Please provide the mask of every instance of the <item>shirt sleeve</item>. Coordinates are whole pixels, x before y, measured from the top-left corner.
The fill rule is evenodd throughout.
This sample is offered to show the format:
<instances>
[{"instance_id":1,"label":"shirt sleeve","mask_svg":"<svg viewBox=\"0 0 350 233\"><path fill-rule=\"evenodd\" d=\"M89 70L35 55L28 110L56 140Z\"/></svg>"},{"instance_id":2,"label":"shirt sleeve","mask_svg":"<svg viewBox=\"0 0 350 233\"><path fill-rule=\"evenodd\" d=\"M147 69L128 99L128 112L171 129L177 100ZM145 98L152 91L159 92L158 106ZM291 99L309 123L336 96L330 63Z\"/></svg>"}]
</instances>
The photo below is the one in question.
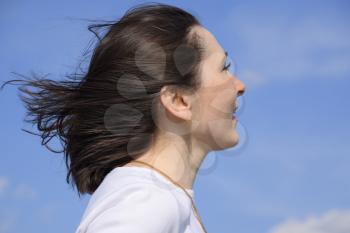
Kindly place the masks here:
<instances>
[{"instance_id":1,"label":"shirt sleeve","mask_svg":"<svg viewBox=\"0 0 350 233\"><path fill-rule=\"evenodd\" d=\"M167 191L155 186L149 185L149 186L134 190L131 191L128 195L99 214L89 225L86 233L180 233L180 209L176 199L171 192Z\"/></svg>"}]
</instances>

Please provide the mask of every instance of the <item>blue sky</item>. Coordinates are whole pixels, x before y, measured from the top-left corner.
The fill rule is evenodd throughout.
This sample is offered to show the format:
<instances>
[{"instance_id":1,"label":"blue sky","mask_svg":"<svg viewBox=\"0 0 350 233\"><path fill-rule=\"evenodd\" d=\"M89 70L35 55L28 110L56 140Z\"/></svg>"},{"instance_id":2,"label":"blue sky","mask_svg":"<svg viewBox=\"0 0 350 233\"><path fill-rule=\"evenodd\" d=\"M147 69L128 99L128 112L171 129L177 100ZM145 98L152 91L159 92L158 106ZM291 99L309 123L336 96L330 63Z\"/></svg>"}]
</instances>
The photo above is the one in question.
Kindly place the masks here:
<instances>
[{"instance_id":1,"label":"blue sky","mask_svg":"<svg viewBox=\"0 0 350 233\"><path fill-rule=\"evenodd\" d=\"M197 16L204 26L213 33L221 45L237 63L237 75L246 85L246 94L240 100L243 106L238 116L241 144L236 148L210 153L206 159L196 181L194 188L198 208L209 232L270 233L308 232L319 233L337 233L350 232L350 152L350 103L350 29L349 2L333 0L323 1L240 1L158 1L182 7ZM79 199L74 191L65 181L66 169L61 154L53 154L40 145L40 139L24 132L20 128L31 129L30 125L23 123L25 111L18 97L15 86L7 86L0 94L1 149L0 178L0 233L30 232L73 232L77 226L89 199L88 195ZM43 74L50 73L50 78L55 79L73 71L89 41L93 36L87 29L88 22L78 19L111 20L119 18L128 8L144 1L61 1L57 2L39 1L15 1L3 0L0 4L0 81L16 78L11 72L28 74L32 71Z\"/></svg>"}]
</instances>

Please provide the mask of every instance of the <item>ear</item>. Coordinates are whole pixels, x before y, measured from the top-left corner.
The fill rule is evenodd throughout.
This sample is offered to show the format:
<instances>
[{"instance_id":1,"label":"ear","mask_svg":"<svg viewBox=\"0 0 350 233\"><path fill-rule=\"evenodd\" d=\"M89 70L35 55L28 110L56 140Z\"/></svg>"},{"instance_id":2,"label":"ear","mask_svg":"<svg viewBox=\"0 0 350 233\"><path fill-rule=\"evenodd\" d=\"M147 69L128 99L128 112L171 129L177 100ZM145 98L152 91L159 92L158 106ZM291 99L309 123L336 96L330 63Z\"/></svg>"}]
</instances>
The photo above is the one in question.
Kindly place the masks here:
<instances>
[{"instance_id":1,"label":"ear","mask_svg":"<svg viewBox=\"0 0 350 233\"><path fill-rule=\"evenodd\" d=\"M188 121L192 119L192 114L193 106L192 108L193 101L193 97L190 93L175 87L169 86L163 86L160 92L160 102L161 104L164 108L166 113L171 115L167 115L170 119L179 120L183 120Z\"/></svg>"}]
</instances>

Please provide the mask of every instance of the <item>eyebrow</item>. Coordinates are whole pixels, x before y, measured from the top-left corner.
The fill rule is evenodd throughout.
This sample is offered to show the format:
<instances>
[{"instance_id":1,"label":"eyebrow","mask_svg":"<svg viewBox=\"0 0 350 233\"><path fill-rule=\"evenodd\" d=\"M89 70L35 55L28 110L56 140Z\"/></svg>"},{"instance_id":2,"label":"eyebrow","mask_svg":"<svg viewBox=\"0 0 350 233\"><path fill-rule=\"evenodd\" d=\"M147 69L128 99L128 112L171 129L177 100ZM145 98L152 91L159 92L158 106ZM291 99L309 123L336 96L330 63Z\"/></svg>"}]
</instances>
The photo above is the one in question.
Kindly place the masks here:
<instances>
[{"instance_id":1,"label":"eyebrow","mask_svg":"<svg viewBox=\"0 0 350 233\"><path fill-rule=\"evenodd\" d=\"M225 56L224 56L222 61L221 64L224 65L226 60L228 56L228 52L226 51L225 51Z\"/></svg>"}]
</instances>

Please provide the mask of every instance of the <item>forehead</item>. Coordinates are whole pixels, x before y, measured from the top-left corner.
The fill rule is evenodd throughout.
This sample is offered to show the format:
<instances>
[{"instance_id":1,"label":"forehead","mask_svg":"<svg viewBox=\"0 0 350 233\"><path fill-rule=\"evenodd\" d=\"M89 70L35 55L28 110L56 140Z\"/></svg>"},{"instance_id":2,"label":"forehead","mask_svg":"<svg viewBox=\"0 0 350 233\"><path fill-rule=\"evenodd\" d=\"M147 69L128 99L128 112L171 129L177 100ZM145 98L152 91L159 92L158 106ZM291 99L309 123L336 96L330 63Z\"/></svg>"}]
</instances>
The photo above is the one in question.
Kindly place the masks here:
<instances>
[{"instance_id":1,"label":"forehead","mask_svg":"<svg viewBox=\"0 0 350 233\"><path fill-rule=\"evenodd\" d=\"M223 58L225 57L225 52L224 50L217 41L213 34L203 27L198 27L195 29L201 44L204 48L204 57L201 61L200 69L201 85L201 93L212 92L214 87L220 89L223 87L227 87L228 83L226 82L231 82L231 79L227 79L213 78L213 77L217 76L220 69L222 65Z\"/></svg>"},{"instance_id":2,"label":"forehead","mask_svg":"<svg viewBox=\"0 0 350 233\"><path fill-rule=\"evenodd\" d=\"M224 50L218 42L213 34L205 28L201 26L197 26L192 30L199 36L201 43L205 49L206 57L209 59L221 59L225 52Z\"/></svg>"}]
</instances>

